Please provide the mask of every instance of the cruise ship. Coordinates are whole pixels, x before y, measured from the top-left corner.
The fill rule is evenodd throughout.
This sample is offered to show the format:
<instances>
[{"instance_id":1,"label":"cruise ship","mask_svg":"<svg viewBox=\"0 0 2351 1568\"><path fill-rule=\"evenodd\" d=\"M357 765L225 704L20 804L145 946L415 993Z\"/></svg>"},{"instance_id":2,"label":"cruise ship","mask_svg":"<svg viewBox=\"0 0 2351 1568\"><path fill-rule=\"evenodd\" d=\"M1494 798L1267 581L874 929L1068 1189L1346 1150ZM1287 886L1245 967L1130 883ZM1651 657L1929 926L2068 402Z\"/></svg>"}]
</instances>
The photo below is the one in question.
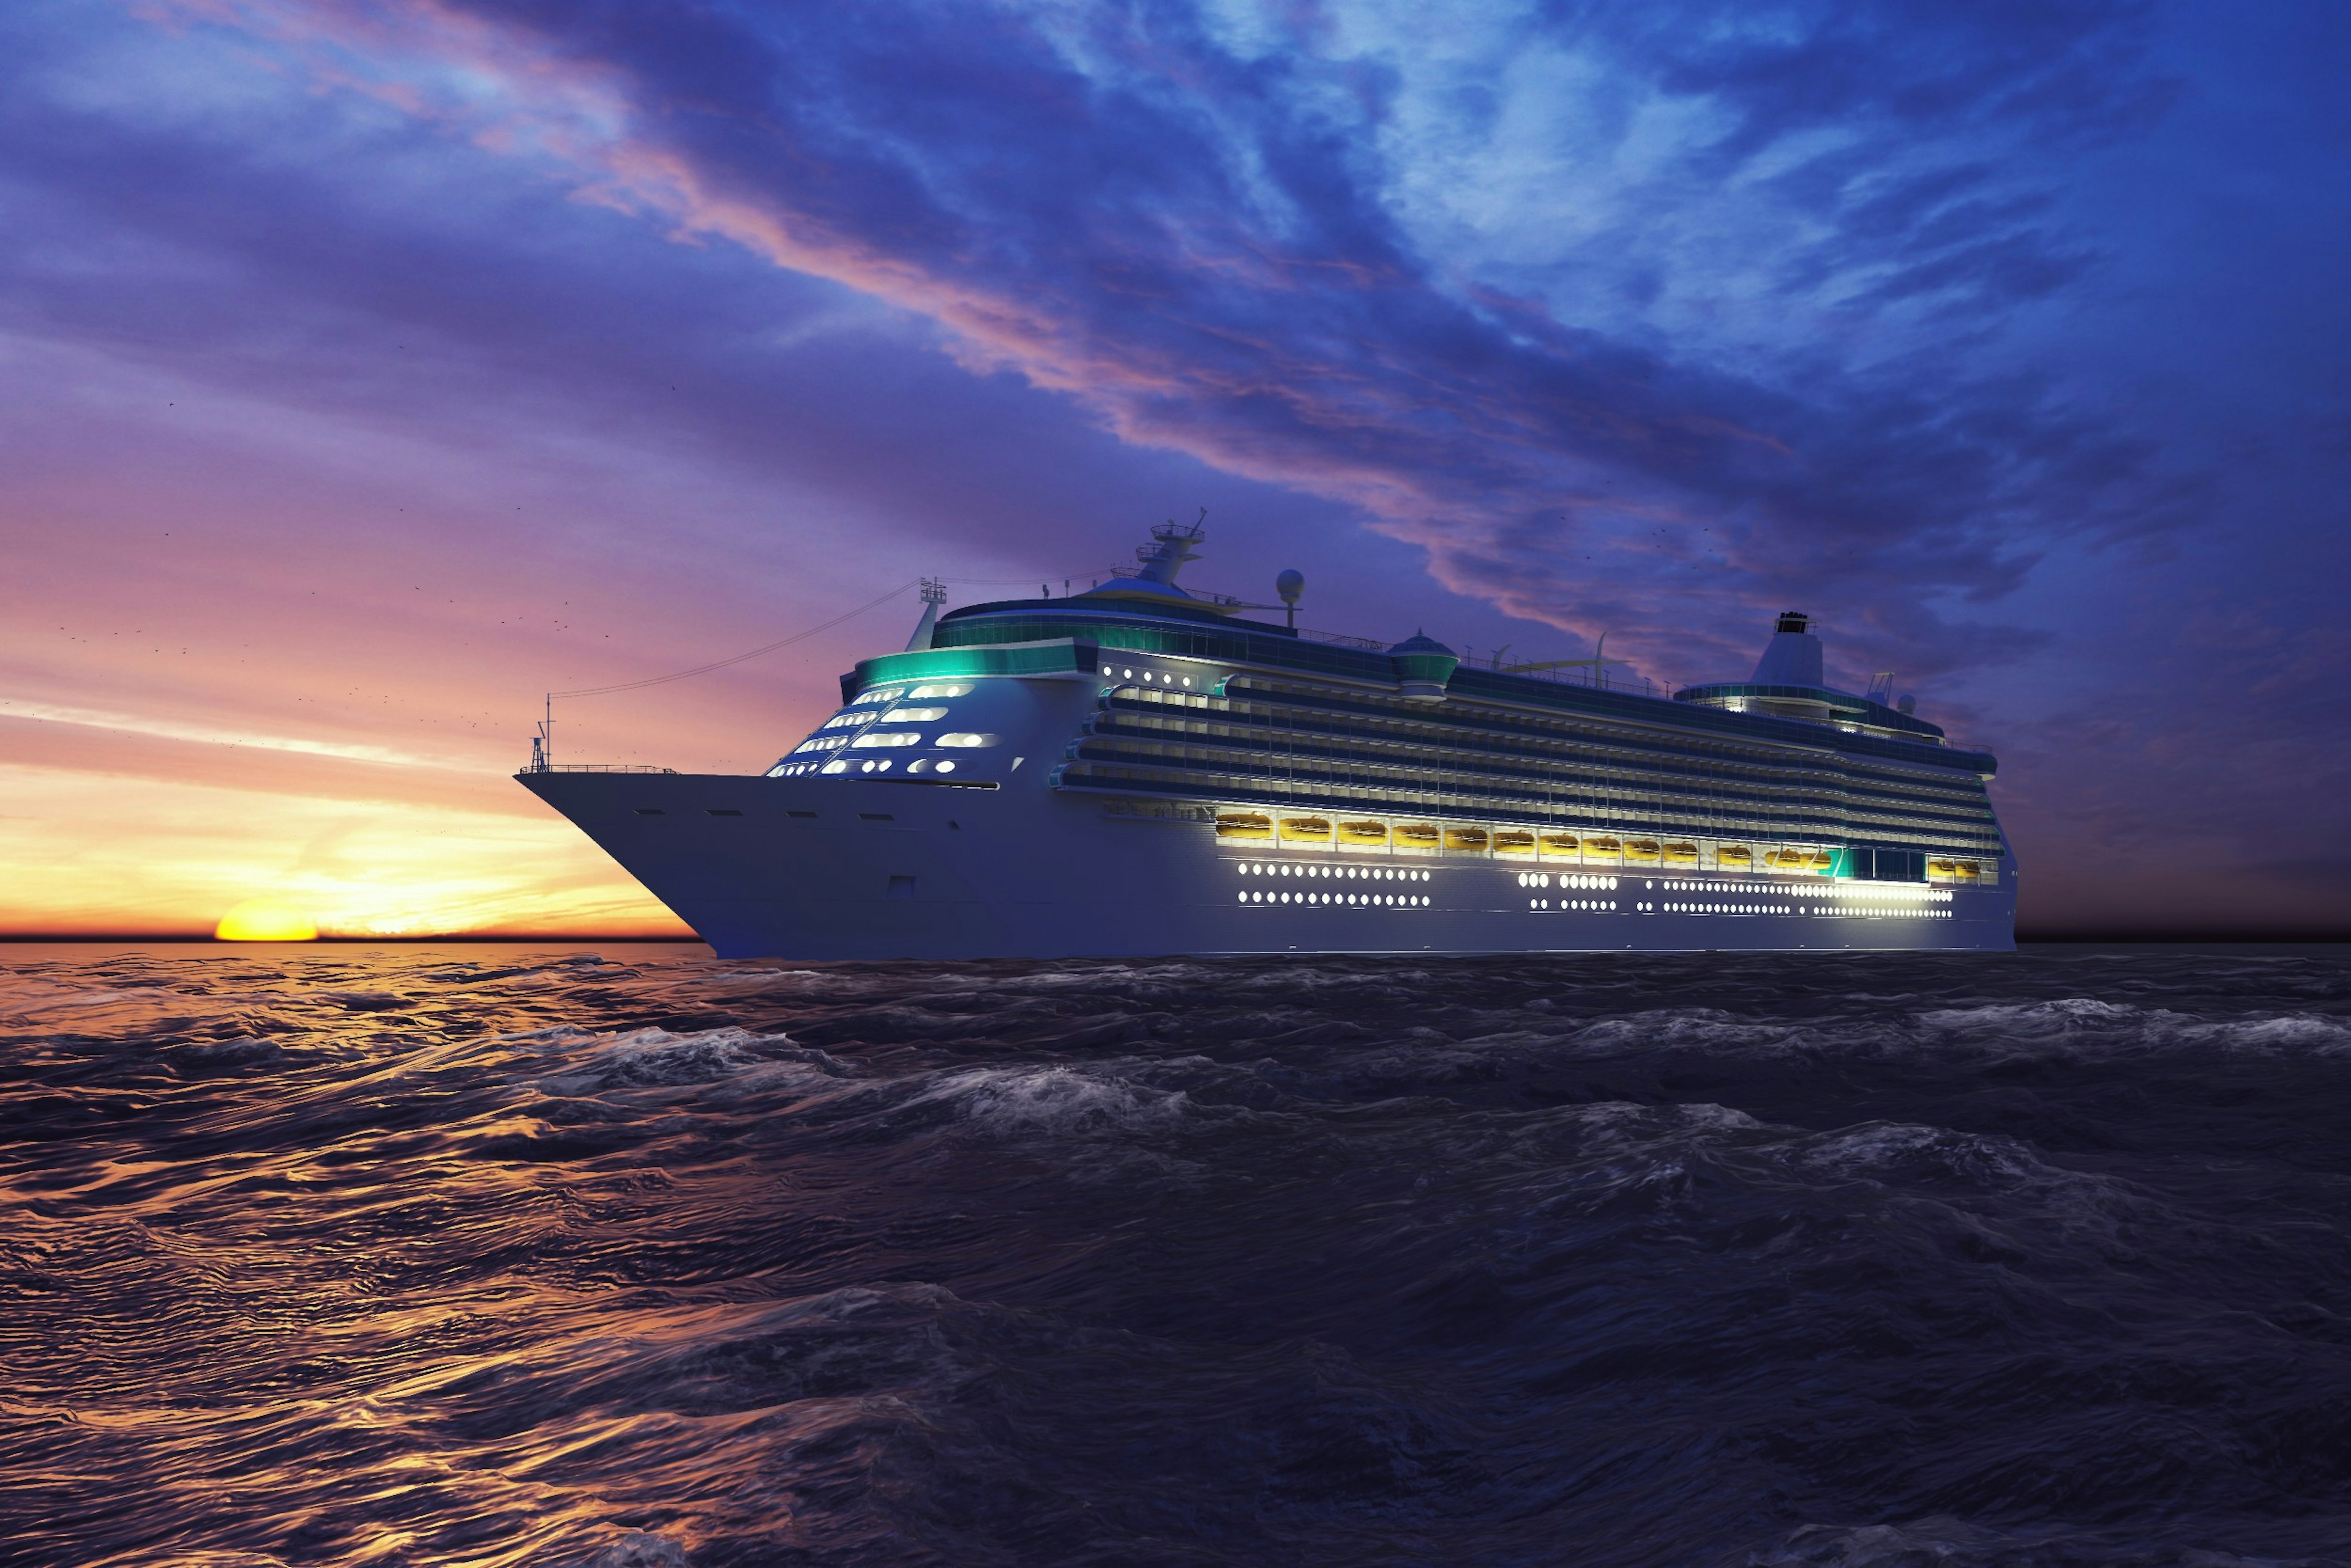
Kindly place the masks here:
<instances>
[{"instance_id":1,"label":"cruise ship","mask_svg":"<svg viewBox=\"0 0 2351 1568\"><path fill-rule=\"evenodd\" d=\"M1859 695L1826 685L1821 643L1802 612L1782 614L1750 679L1662 693L1611 677L1604 661L1482 667L1418 632L1389 644L1296 630L1297 573L1281 576L1282 610L1179 588L1203 528L1168 523L1120 574L1076 595L972 604L946 613L935 584L906 649L862 660L841 679L841 706L761 775L555 763L539 750L518 780L574 823L724 956L825 960L1206 955L2012 948L2017 868L1988 797L1994 757L1951 742L1888 687Z\"/></svg>"}]
</instances>

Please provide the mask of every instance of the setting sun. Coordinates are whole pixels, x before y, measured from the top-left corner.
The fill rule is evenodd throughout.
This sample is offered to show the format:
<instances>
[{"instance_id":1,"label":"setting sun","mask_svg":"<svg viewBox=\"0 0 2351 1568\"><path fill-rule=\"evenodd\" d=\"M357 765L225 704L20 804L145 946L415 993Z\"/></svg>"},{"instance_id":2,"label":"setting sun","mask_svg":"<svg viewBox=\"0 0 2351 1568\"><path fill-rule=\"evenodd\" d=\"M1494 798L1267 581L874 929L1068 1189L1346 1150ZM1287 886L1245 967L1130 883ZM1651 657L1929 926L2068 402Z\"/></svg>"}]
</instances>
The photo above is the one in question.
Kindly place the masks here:
<instances>
[{"instance_id":1,"label":"setting sun","mask_svg":"<svg viewBox=\"0 0 2351 1568\"><path fill-rule=\"evenodd\" d=\"M227 941L311 941L317 937L317 927L308 915L276 899L259 898L242 902L229 910L219 922L214 932L216 939Z\"/></svg>"}]
</instances>

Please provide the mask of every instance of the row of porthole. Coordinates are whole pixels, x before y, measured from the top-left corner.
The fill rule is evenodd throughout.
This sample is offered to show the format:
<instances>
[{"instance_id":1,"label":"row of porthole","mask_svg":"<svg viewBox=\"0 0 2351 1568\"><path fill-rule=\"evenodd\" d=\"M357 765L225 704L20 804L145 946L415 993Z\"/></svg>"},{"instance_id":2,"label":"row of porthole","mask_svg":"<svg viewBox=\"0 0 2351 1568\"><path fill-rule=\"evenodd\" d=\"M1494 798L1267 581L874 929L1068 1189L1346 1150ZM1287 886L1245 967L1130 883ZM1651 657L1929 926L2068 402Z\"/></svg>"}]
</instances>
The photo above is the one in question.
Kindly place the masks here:
<instances>
[{"instance_id":1,"label":"row of porthole","mask_svg":"<svg viewBox=\"0 0 2351 1568\"><path fill-rule=\"evenodd\" d=\"M933 683L918 685L910 689L901 686L876 687L862 694L848 706L852 708L895 701L902 697L914 701L928 699L950 699L967 695L975 688L967 683Z\"/></svg>"},{"instance_id":2,"label":"row of porthole","mask_svg":"<svg viewBox=\"0 0 2351 1568\"><path fill-rule=\"evenodd\" d=\"M1238 871L1244 875L1257 874L1349 879L1428 881L1434 876L1431 872L1396 868L1343 866L1317 866L1290 863L1238 862Z\"/></svg>"},{"instance_id":3,"label":"row of porthole","mask_svg":"<svg viewBox=\"0 0 2351 1568\"><path fill-rule=\"evenodd\" d=\"M940 774L950 774L956 771L956 764L949 759L919 758L913 762L906 770L910 773L935 772ZM870 760L855 765L858 771L865 773L886 773L892 769L893 759ZM829 775L840 774L852 770L852 763L847 759L838 759L822 765L820 772Z\"/></svg>"},{"instance_id":4,"label":"row of porthole","mask_svg":"<svg viewBox=\"0 0 2351 1568\"><path fill-rule=\"evenodd\" d=\"M1614 911L1617 907L1616 901L1576 900L1561 899L1555 904L1551 899L1531 899L1529 904L1530 909L1540 910L1552 909L1596 912Z\"/></svg>"},{"instance_id":5,"label":"row of porthole","mask_svg":"<svg viewBox=\"0 0 2351 1568\"><path fill-rule=\"evenodd\" d=\"M1251 904L1290 904L1394 907L1426 907L1433 902L1427 895L1410 895L1300 892L1243 891L1238 894L1238 902Z\"/></svg>"},{"instance_id":6,"label":"row of porthole","mask_svg":"<svg viewBox=\"0 0 2351 1568\"><path fill-rule=\"evenodd\" d=\"M1669 904L1663 905L1664 913L1693 913L1706 915L1786 915L1795 913L1793 907L1742 904Z\"/></svg>"},{"instance_id":7,"label":"row of porthole","mask_svg":"<svg viewBox=\"0 0 2351 1568\"><path fill-rule=\"evenodd\" d=\"M1921 908L1907 909L1865 908L1823 908L1814 912L1823 915L1875 918L1949 919L1957 917L1955 911Z\"/></svg>"},{"instance_id":8,"label":"row of porthole","mask_svg":"<svg viewBox=\"0 0 2351 1568\"><path fill-rule=\"evenodd\" d=\"M1114 669L1112 665L1104 664L1100 669L1104 677L1115 676L1122 679L1139 680L1147 684L1156 681L1166 685L1188 689L1194 685L1191 676L1177 677L1163 673L1156 673L1146 670L1139 674L1132 668Z\"/></svg>"},{"instance_id":9,"label":"row of porthole","mask_svg":"<svg viewBox=\"0 0 2351 1568\"><path fill-rule=\"evenodd\" d=\"M1771 890L1784 896L1836 897L1851 900L1877 900L1900 904L1949 902L1953 895L1949 890L1896 888L1890 887L1883 891L1868 890L1847 884L1832 883L1823 885L1772 884ZM1668 881L1656 885L1662 891L1676 893L1750 893L1755 884Z\"/></svg>"},{"instance_id":10,"label":"row of porthole","mask_svg":"<svg viewBox=\"0 0 2351 1568\"><path fill-rule=\"evenodd\" d=\"M1562 887L1606 890L1617 888L1618 879L1614 877L1562 874L1557 876L1557 884ZM1549 888L1554 884L1552 873L1521 873L1517 875L1517 884L1523 888Z\"/></svg>"}]
</instances>

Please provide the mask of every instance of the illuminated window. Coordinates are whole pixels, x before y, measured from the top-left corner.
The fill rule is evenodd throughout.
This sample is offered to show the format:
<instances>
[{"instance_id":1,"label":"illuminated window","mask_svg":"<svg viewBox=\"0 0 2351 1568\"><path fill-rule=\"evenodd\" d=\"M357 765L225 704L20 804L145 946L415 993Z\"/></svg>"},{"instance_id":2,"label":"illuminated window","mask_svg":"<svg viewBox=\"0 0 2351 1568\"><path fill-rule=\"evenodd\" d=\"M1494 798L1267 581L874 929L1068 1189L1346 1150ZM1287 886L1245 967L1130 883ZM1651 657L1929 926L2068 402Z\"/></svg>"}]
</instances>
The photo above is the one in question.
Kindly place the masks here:
<instances>
[{"instance_id":1,"label":"illuminated window","mask_svg":"<svg viewBox=\"0 0 2351 1568\"><path fill-rule=\"evenodd\" d=\"M956 763L950 759L940 759L935 763L935 771L942 775L953 773L956 769Z\"/></svg>"},{"instance_id":2,"label":"illuminated window","mask_svg":"<svg viewBox=\"0 0 2351 1568\"><path fill-rule=\"evenodd\" d=\"M849 764L844 760L837 759L825 764L820 771L824 774L837 774L846 771Z\"/></svg>"},{"instance_id":3,"label":"illuminated window","mask_svg":"<svg viewBox=\"0 0 2351 1568\"><path fill-rule=\"evenodd\" d=\"M1000 743L1000 737L995 735L971 732L948 732L939 736L935 744L945 748L977 748L992 747ZM862 738L858 744L864 744Z\"/></svg>"},{"instance_id":4,"label":"illuminated window","mask_svg":"<svg viewBox=\"0 0 2351 1568\"><path fill-rule=\"evenodd\" d=\"M850 743L852 748L891 748L920 745L922 737L918 734L908 732L877 733L869 732L857 737Z\"/></svg>"},{"instance_id":5,"label":"illuminated window","mask_svg":"<svg viewBox=\"0 0 2351 1568\"><path fill-rule=\"evenodd\" d=\"M927 699L944 699L958 697L969 694L974 688L968 682L949 684L931 684L917 685L905 694L908 701L922 701Z\"/></svg>"},{"instance_id":6,"label":"illuminated window","mask_svg":"<svg viewBox=\"0 0 2351 1568\"><path fill-rule=\"evenodd\" d=\"M943 706L895 706L883 714L877 723L927 723L945 717L949 710Z\"/></svg>"}]
</instances>

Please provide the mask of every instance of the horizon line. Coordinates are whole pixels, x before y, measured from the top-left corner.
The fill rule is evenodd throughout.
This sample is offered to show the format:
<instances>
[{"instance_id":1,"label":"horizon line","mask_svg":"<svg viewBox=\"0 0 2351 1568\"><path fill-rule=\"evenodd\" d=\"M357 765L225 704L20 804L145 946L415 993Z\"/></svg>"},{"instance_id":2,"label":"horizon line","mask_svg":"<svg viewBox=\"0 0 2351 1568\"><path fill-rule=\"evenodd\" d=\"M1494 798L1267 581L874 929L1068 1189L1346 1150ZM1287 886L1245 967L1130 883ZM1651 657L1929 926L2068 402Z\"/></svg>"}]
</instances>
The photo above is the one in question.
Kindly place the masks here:
<instances>
[{"instance_id":1,"label":"horizon line","mask_svg":"<svg viewBox=\"0 0 2351 1568\"><path fill-rule=\"evenodd\" d=\"M337 945L517 944L631 944L711 946L700 936L666 936L637 935L468 933L386 936L324 935L295 941L256 941L192 933L103 932L99 933L0 934L0 944L37 945L108 944L208 945L260 948ZM2073 932L2018 931L2015 939L2019 945L2186 943L2351 945L2351 928L2306 929L2301 928L2217 931L2139 928ZM1758 950L1778 952L1853 952L1934 953L1944 949L1819 947ZM1291 956L1375 956L1372 954L1331 953ZM1494 956L1506 955L1461 953L1426 956L1459 957ZM1553 954L1518 954L1513 956L1578 956L1573 949ZM1252 956L1247 954L1168 955L1165 956Z\"/></svg>"}]
</instances>

